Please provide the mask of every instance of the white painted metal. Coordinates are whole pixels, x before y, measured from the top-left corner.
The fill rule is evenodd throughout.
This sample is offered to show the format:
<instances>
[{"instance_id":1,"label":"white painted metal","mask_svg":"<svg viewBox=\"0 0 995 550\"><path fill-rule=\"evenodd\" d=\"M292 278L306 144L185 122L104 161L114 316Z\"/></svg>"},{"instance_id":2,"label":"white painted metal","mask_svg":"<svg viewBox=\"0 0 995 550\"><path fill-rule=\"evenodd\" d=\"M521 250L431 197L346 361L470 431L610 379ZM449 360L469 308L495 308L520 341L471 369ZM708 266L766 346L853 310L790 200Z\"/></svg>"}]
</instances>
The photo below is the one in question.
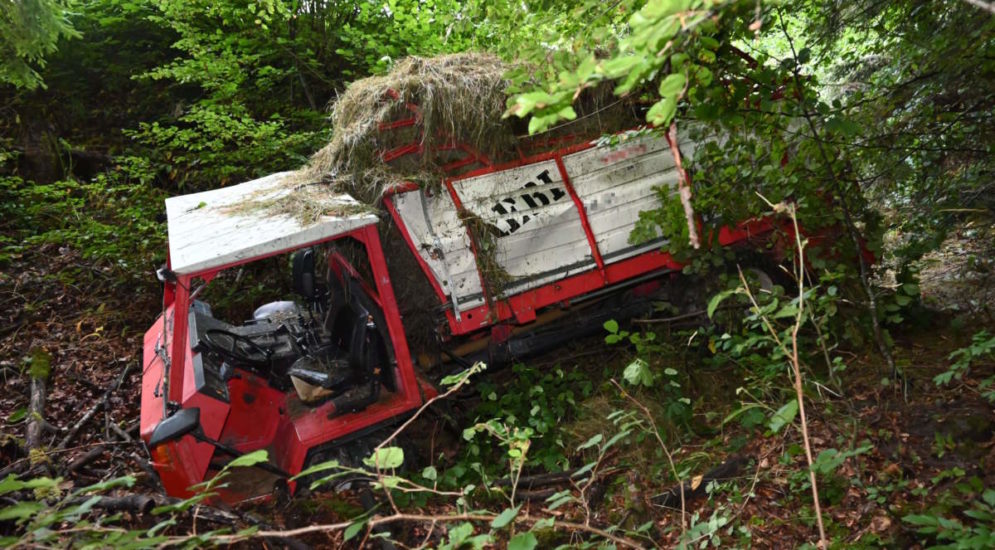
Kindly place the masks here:
<instances>
[{"instance_id":1,"label":"white painted metal","mask_svg":"<svg viewBox=\"0 0 995 550\"><path fill-rule=\"evenodd\" d=\"M481 304L481 283L476 270L476 262L468 235L448 194L444 191L433 194L423 190L396 195L393 200L409 234L418 249L417 253L424 259L445 295L452 297L454 288L456 297L478 296L473 301L457 305L459 311Z\"/></svg>"},{"instance_id":2,"label":"white painted metal","mask_svg":"<svg viewBox=\"0 0 995 550\"><path fill-rule=\"evenodd\" d=\"M545 161L452 182L463 208L492 228L498 235L494 257L513 280L504 289L505 294L513 294L597 267L575 204L564 186L560 172L554 161ZM636 246L629 243L629 236L641 211L659 207L658 187L677 189L677 175L667 142L659 136L644 136L613 146L599 146L563 157L565 170L587 214L599 252L608 264L662 246L663 240ZM483 303L480 279L465 227L447 193L432 195L419 191L397 195L394 203L418 250L446 295L463 311Z\"/></svg>"},{"instance_id":3,"label":"white painted metal","mask_svg":"<svg viewBox=\"0 0 995 550\"><path fill-rule=\"evenodd\" d=\"M599 250L606 265L663 245L662 240L640 246L630 245L629 238L640 212L657 208L660 203L657 188L677 189L678 177L669 145L665 139L653 136L645 136L611 147L598 147L563 157L563 163L574 187L583 204Z\"/></svg>"},{"instance_id":4,"label":"white painted metal","mask_svg":"<svg viewBox=\"0 0 995 550\"><path fill-rule=\"evenodd\" d=\"M283 172L241 184L209 191L170 198L166 200L171 268L174 272L185 274L196 273L279 251L291 249L348 232L359 227L378 223L378 217L370 212L347 214L340 216L324 216L313 224L303 225L294 217L261 210L238 210L232 206L271 199L293 192L293 187L282 184L289 173ZM356 211L360 203L348 195L332 192L329 187L327 196L317 194L312 198L325 205L328 211Z\"/></svg>"},{"instance_id":5,"label":"white painted metal","mask_svg":"<svg viewBox=\"0 0 995 550\"><path fill-rule=\"evenodd\" d=\"M512 293L521 289L532 288L569 274L591 269L596 266L577 210L564 185L555 161L547 161L454 182L454 187L464 207L502 235L495 240L498 249L493 252L497 261L512 280L503 287L504 293Z\"/></svg>"}]
</instances>

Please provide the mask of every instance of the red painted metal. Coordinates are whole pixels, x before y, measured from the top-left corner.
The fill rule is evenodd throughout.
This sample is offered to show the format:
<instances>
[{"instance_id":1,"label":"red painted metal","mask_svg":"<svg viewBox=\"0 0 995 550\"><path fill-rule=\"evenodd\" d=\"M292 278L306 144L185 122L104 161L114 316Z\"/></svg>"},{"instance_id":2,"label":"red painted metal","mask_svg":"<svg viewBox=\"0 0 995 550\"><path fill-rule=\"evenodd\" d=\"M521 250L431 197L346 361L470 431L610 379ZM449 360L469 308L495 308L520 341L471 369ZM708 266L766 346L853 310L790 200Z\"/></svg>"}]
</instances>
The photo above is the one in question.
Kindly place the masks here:
<instances>
[{"instance_id":1,"label":"red painted metal","mask_svg":"<svg viewBox=\"0 0 995 550\"><path fill-rule=\"evenodd\" d=\"M586 210L579 196L573 186L565 167L561 156L555 156L556 165L564 185L568 193L572 200L579 215L581 224L584 231L594 259L596 264L603 275L605 275L605 264L598 247L597 242L590 224Z\"/></svg>"},{"instance_id":2,"label":"red painted metal","mask_svg":"<svg viewBox=\"0 0 995 550\"><path fill-rule=\"evenodd\" d=\"M418 144L409 144L400 146L385 152L381 153L380 158L381 156L382 161L388 163L401 157L410 154L421 154L423 150L422 146Z\"/></svg>"},{"instance_id":3,"label":"red painted metal","mask_svg":"<svg viewBox=\"0 0 995 550\"><path fill-rule=\"evenodd\" d=\"M365 428L400 419L437 394L431 384L418 379L414 369L376 226L371 224L314 244L351 236L366 247L373 275L373 287L366 283L341 254L330 254L332 267L356 277L367 294L382 310L396 361L397 392L384 392L378 402L357 413L337 414L331 401L314 408L301 404L295 392L281 392L269 386L266 380L243 369L229 383L230 402L226 403L196 391L191 370L194 354L187 338L191 280L195 278L211 278L220 270L183 276L178 279L174 302L147 332L144 340L141 415L141 436L147 442L166 412L165 380L166 364L157 349L164 346L170 353L168 399L183 408L200 408L203 434L244 452L260 449L269 449L271 459L277 466L291 473L301 471L309 450ZM212 476L211 463L216 453L212 445L196 441L189 435L153 449L153 462L168 493L179 496L191 496L190 487ZM252 258L233 263L230 267L259 259ZM228 493L223 498L233 498L239 495Z\"/></svg>"},{"instance_id":4,"label":"red painted metal","mask_svg":"<svg viewBox=\"0 0 995 550\"><path fill-rule=\"evenodd\" d=\"M387 130L391 130L400 128L405 127L414 126L419 121L415 116L410 118L395 121L387 122L382 122L378 124L378 130L382 131Z\"/></svg>"},{"instance_id":5,"label":"red painted metal","mask_svg":"<svg viewBox=\"0 0 995 550\"><path fill-rule=\"evenodd\" d=\"M458 322L451 311L445 312L454 336L468 334L490 325L516 317L516 312L522 314L565 301L627 280L646 273L681 269L684 265L674 260L669 253L654 250L605 266L604 277L599 270L592 270L560 280L554 283L515 294L489 307L485 304L463 312Z\"/></svg>"}]
</instances>

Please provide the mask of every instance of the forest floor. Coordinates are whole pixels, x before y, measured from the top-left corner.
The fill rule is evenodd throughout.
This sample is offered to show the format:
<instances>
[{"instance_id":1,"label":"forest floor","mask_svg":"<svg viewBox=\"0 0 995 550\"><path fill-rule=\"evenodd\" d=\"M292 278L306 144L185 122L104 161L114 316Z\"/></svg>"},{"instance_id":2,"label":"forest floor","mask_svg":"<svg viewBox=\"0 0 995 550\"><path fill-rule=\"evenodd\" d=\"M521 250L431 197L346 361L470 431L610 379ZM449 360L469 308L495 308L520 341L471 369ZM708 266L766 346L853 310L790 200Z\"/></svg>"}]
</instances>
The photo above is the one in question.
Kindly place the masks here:
<instances>
[{"instance_id":1,"label":"forest floor","mask_svg":"<svg viewBox=\"0 0 995 550\"><path fill-rule=\"evenodd\" d=\"M995 281L987 247L992 242L987 228L969 228L953 237L925 265L922 281L923 300L934 308L923 319L895 331L894 355L906 378L894 381L875 352L850 351L838 385L808 394L808 424L814 453L820 456L820 498L830 540L838 547L925 547L956 531L973 537L992 525L991 515L983 521L985 491L995 485L995 414L980 385L995 369L990 356L980 358L962 379L940 387L932 379L951 368L950 353L969 345L973 334L993 324ZM67 484L79 486L133 473L138 481L131 493L157 494L161 490L148 465L148 455L138 438L140 377L139 352L144 324L155 316L160 298L154 285L125 293L100 271L90 269L70 250L50 247L16 260L0 277L0 373L6 390L0 396L0 459L1 479L11 472L63 476ZM669 426L673 459L694 483L687 489L683 511L656 441L640 438L605 459L597 498L590 499L588 517L575 504L552 510L542 490L527 496L519 517L540 516L634 529L649 524L647 537L663 547L675 546L682 537L729 546L768 548L794 547L817 540L801 437L795 425L777 433L720 420L742 399L737 389L742 383L734 372L716 371L691 375L684 394L694 402L694 418L685 426ZM246 505L226 520L244 526L262 518L270 529L285 529L343 521L360 509L356 494L319 492L308 497ZM555 422L560 429L543 437L563 440L561 459L578 466L577 443L598 430L611 431L607 415L626 401L602 378L582 400L579 396ZM529 363L549 369L589 373L591 378L632 358L623 348L605 348L598 337ZM44 417L50 428L44 433L45 456L26 456L22 448L30 387L29 369L40 364L51 365ZM393 533L410 544L426 541L437 544L447 529L440 524L430 534L423 523L403 523ZM438 457L440 469L467 464L460 437L452 437ZM341 546L341 530L306 535L301 541L314 546ZM410 507L422 514L445 514L453 509L450 501L431 499ZM557 533L539 545L580 541L586 535ZM952 520L935 535L922 530L931 517ZM514 384L514 374L497 374L488 380L499 388ZM192 513L173 532L209 521ZM461 422L472 425L479 410L466 405ZM138 514L132 523L147 526L155 522ZM10 534L11 525L0 522L0 534ZM537 468L525 472L526 479L542 472Z\"/></svg>"}]
</instances>

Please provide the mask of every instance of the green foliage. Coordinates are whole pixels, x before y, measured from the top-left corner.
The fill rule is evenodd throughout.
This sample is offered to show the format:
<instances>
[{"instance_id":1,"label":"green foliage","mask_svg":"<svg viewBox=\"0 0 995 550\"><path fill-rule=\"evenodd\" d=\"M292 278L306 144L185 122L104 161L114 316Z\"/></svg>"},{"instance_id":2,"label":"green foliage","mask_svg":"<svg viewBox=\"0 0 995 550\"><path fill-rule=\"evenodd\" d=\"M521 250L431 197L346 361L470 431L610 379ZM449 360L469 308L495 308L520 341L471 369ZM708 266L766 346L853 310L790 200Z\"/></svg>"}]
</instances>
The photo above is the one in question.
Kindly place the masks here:
<instances>
[{"instance_id":1,"label":"green foliage","mask_svg":"<svg viewBox=\"0 0 995 550\"><path fill-rule=\"evenodd\" d=\"M624 25L619 20L601 17L605 12L602 5L590 3L577 10L575 16L605 23L605 30L590 33L600 38L610 36L615 39L608 42L612 53L606 58L597 55L597 49L605 45L593 43L576 45L568 56L554 57L552 67L545 70L556 77L546 77L545 90L518 94L510 100L508 113L521 117L530 116L529 133L541 132L560 120L572 120L577 116L571 105L582 90L598 85L601 81L617 81L613 93L620 95L636 92L652 81L659 80L654 101L645 115L647 122L659 127L667 126L676 114L678 102L689 92L689 87L699 84L710 85L714 75L709 67L716 59L715 51L721 44L713 38L719 28L712 16L722 8L722 3L706 1L657 1L644 2L623 1L624 7L615 13L632 13Z\"/></svg>"},{"instance_id":2,"label":"green foliage","mask_svg":"<svg viewBox=\"0 0 995 550\"><path fill-rule=\"evenodd\" d=\"M977 478L973 478L964 483L959 483L954 491L948 491L944 498L959 508L960 518L951 517L938 511L927 511L923 513L904 515L901 520L913 527L917 534L934 543L926 546L930 548L957 549L976 549L989 548L995 545L995 489L985 489Z\"/></svg>"},{"instance_id":3,"label":"green foliage","mask_svg":"<svg viewBox=\"0 0 995 550\"><path fill-rule=\"evenodd\" d=\"M959 381L970 372L972 363L995 356L995 336L990 335L987 331L983 330L973 335L971 344L951 353L948 358L954 361L948 370L935 376L933 380L939 386L948 384L955 379ZM984 378L979 384L979 388L985 390L982 395L990 401L995 401L995 375Z\"/></svg>"},{"instance_id":4,"label":"green foliage","mask_svg":"<svg viewBox=\"0 0 995 550\"><path fill-rule=\"evenodd\" d=\"M69 12L75 5L75 0L21 0L0 3L0 83L31 90L44 85L41 75L35 70L45 67L46 56L55 52L60 39L78 38L80 34L75 30L69 21Z\"/></svg>"},{"instance_id":5,"label":"green foliage","mask_svg":"<svg viewBox=\"0 0 995 550\"><path fill-rule=\"evenodd\" d=\"M521 364L516 364L512 369L515 375L514 382L509 386L501 388L489 382L481 382L477 388L482 400L474 413L480 418L495 418L508 425L529 429L536 446L530 452L529 462L544 465L552 470L562 468L566 462L561 435L555 430L559 425L571 418L580 400L591 395L593 384L581 373L575 370L569 371L559 367L546 372ZM468 447L469 456L477 460L485 457L485 448L472 442Z\"/></svg>"},{"instance_id":6,"label":"green foliage","mask_svg":"<svg viewBox=\"0 0 995 550\"><path fill-rule=\"evenodd\" d=\"M0 545L22 547L47 546L157 548L171 544L180 544L192 548L210 546L213 535L229 533L225 529L205 532L199 535L168 535L169 529L178 523L178 516L212 495L214 489L224 484L226 478L234 469L248 467L268 460L267 451L260 450L235 459L201 487L202 493L170 505L155 508L151 513L159 518L155 525L131 529L121 526L124 519L121 514L108 515L101 512L100 501L105 494L115 489L133 487L136 480L131 476L123 476L75 489L62 478L41 477L21 480L12 474L0 481L0 496L13 503L0 509L0 521L9 521L13 529L5 532L6 536L0 536ZM238 532L244 535L250 535L252 530ZM72 529L65 529L64 525L72 525Z\"/></svg>"},{"instance_id":7,"label":"green foliage","mask_svg":"<svg viewBox=\"0 0 995 550\"><path fill-rule=\"evenodd\" d=\"M0 178L0 226L14 238L0 244L0 263L42 245L69 246L78 251L97 268L113 274L116 280L146 279L155 257L162 257L165 237L163 225L156 221L162 209L163 194L149 185L152 177L144 160L137 158L123 158L115 168L98 176L91 182L64 180L45 185L24 181L16 177Z\"/></svg>"},{"instance_id":8,"label":"green foliage","mask_svg":"<svg viewBox=\"0 0 995 550\"><path fill-rule=\"evenodd\" d=\"M605 337L605 343L612 345L622 343L634 345L636 357L623 369L622 377L630 385L647 389L653 388L663 404L668 418L677 421L685 421L689 418L691 410L691 402L682 392L680 372L671 366L671 358L675 351L671 345L657 338L655 333L648 331L637 333L619 329L617 321L609 320L603 324L608 333Z\"/></svg>"},{"instance_id":9,"label":"green foliage","mask_svg":"<svg viewBox=\"0 0 995 550\"><path fill-rule=\"evenodd\" d=\"M854 166L858 180L867 194L896 212L891 221L901 240L896 256L900 278L913 262L938 244L949 230L973 210L992 212L992 170L995 123L990 116L995 100L988 92L995 77L995 62L987 54L995 44L995 18L969 2L953 2L936 5L922 0L888 5L860 0L837 10L822 2L799 2L800 30L810 37L813 62L829 77L843 85L826 91L834 100L832 113L850 121L848 130L831 136Z\"/></svg>"}]
</instances>

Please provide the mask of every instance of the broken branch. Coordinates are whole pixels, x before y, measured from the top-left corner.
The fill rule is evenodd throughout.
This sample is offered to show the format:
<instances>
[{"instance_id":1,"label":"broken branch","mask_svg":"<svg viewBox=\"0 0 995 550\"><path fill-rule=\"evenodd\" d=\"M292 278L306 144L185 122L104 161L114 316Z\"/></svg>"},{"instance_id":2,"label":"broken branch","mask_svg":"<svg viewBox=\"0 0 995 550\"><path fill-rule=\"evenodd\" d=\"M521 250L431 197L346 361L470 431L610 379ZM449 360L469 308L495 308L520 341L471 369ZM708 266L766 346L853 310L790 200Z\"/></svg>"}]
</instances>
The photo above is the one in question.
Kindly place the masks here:
<instances>
[{"instance_id":1,"label":"broken branch","mask_svg":"<svg viewBox=\"0 0 995 550\"><path fill-rule=\"evenodd\" d=\"M666 137L673 155L676 169L678 173L679 196L683 207L689 232L689 242L694 249L700 249L700 240L697 231L697 226L695 213L691 203L692 195L689 176L683 166L677 139L677 131L676 122L672 122L667 133Z\"/></svg>"}]
</instances>

